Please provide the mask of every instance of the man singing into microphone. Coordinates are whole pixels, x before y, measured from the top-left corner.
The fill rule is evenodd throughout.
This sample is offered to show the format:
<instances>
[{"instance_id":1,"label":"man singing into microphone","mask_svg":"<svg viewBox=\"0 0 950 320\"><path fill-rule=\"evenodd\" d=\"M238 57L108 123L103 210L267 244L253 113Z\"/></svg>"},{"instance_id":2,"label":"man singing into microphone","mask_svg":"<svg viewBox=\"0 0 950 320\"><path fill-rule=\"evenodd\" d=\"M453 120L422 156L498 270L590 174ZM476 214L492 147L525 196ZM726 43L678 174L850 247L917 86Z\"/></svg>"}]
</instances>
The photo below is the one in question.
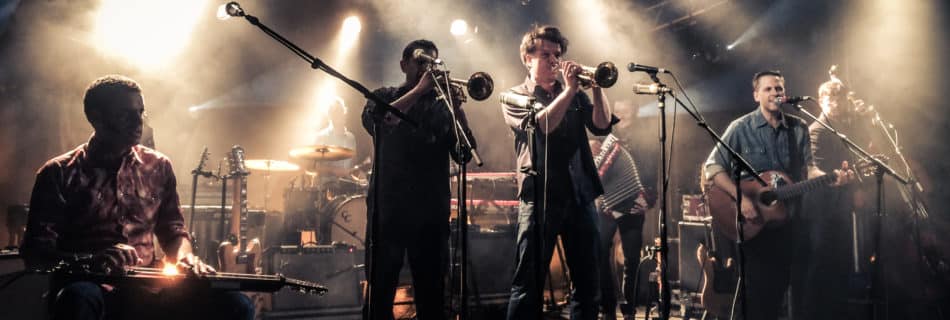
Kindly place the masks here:
<instances>
[{"instance_id":1,"label":"man singing into microphone","mask_svg":"<svg viewBox=\"0 0 950 320\"><path fill-rule=\"evenodd\" d=\"M604 192L600 182L587 141L587 131L600 136L609 134L613 123L620 121L611 115L607 98L603 90L594 85L590 97L581 91L578 81L581 65L560 58L567 50L568 41L555 26L538 26L524 34L520 47L521 58L528 74L523 84L510 89L511 93L534 97L544 108L535 112L527 108L503 104L503 111L506 122L514 132L517 158L520 207L519 208L516 265L507 315L507 319L537 319L541 311L542 296L541 291L558 234L561 235L573 284L572 319L597 319L599 303L599 237L594 199ZM529 137L529 127L536 127L533 142ZM557 79L559 75L563 77L563 83Z\"/></svg>"},{"instance_id":2,"label":"man singing into microphone","mask_svg":"<svg viewBox=\"0 0 950 320\"><path fill-rule=\"evenodd\" d=\"M427 40L414 40L403 49L400 65L406 81L397 86L377 89L374 93L420 125L417 129L388 113L371 101L367 102L362 115L363 124L369 134L381 140L377 157L379 171L372 174L367 202L369 215L377 214L379 230L371 230L372 222L367 225L367 235L377 232L376 253L367 251L367 260L376 276L366 274L372 279L371 302L375 319L392 319L393 300L400 270L406 255L411 269L417 315L420 320L444 319L443 277L447 266L450 205L449 156L458 161L468 161L469 155L461 156L457 153L452 114L445 103L437 97L431 72L425 67L439 54L435 44ZM474 147L475 143L467 124L464 111L456 105L454 111ZM374 132L374 121L381 121L380 132Z\"/></svg>"},{"instance_id":3,"label":"man singing into microphone","mask_svg":"<svg viewBox=\"0 0 950 320\"><path fill-rule=\"evenodd\" d=\"M780 107L785 96L784 77L777 71L762 71L753 76L753 98L759 104L755 110L733 121L723 135L723 141L739 153L759 172L774 170L787 173L795 182L825 174L814 165L807 127L803 119L783 113ZM746 319L778 319L785 291L789 285L793 250L795 246L799 209L798 201L787 201L789 220L782 226L767 228L755 237L743 244L745 267L745 286L747 291L744 297L747 309ZM717 144L708 157L704 167L705 178L713 184L713 188L721 189L734 198L736 190L731 173L734 162L731 156ZM743 217L750 220L760 218L751 197L743 195L741 209ZM735 246L723 245L717 253L718 262L735 256ZM848 171L846 162L833 185L840 185L847 182L853 173ZM733 243L723 237L718 243ZM749 179L747 173L743 171L743 179Z\"/></svg>"}]
</instances>

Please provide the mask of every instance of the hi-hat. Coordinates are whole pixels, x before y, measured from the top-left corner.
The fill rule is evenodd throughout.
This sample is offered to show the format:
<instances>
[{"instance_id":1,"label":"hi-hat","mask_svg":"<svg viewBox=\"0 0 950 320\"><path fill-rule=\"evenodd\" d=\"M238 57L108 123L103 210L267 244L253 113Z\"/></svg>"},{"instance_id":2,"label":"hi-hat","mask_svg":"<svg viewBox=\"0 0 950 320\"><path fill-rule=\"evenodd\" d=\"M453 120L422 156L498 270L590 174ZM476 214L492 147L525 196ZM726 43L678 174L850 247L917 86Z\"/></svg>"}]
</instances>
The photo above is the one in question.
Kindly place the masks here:
<instances>
[{"instance_id":1,"label":"hi-hat","mask_svg":"<svg viewBox=\"0 0 950 320\"><path fill-rule=\"evenodd\" d=\"M320 161L332 161L343 160L351 158L355 155L355 151L352 149L338 146L328 145L311 145L313 146L296 147L298 148L291 149L289 153L291 157L302 159Z\"/></svg>"},{"instance_id":2,"label":"hi-hat","mask_svg":"<svg viewBox=\"0 0 950 320\"><path fill-rule=\"evenodd\" d=\"M301 168L297 165L286 161L277 160L261 159L252 159L250 160L245 160L245 167L250 170L256 170L276 172L288 172L297 171Z\"/></svg>"}]
</instances>

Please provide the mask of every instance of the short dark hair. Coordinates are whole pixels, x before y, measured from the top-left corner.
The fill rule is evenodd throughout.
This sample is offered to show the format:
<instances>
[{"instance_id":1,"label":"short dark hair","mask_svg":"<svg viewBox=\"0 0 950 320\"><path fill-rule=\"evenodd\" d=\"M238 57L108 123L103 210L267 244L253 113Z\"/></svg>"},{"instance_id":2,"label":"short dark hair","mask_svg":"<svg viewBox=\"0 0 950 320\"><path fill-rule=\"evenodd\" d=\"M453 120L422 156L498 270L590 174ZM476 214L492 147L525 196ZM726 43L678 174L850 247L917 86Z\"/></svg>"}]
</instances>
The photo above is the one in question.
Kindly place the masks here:
<instances>
[{"instance_id":1,"label":"short dark hair","mask_svg":"<svg viewBox=\"0 0 950 320\"><path fill-rule=\"evenodd\" d=\"M847 87L839 80L830 80L819 85L818 94L819 97L828 96L838 96L842 92L848 92Z\"/></svg>"},{"instance_id":2,"label":"short dark hair","mask_svg":"<svg viewBox=\"0 0 950 320\"><path fill-rule=\"evenodd\" d=\"M752 82L753 88L755 90L757 90L758 83L760 78L766 76L776 76L776 77L784 79L784 77L779 70L765 70L765 71L761 71L754 74Z\"/></svg>"},{"instance_id":3,"label":"short dark hair","mask_svg":"<svg viewBox=\"0 0 950 320\"><path fill-rule=\"evenodd\" d=\"M432 41L424 39L419 39L413 41L406 45L402 53L402 59L407 61L413 59L413 52L417 49L422 49L425 51L434 51L438 54L438 49Z\"/></svg>"},{"instance_id":4,"label":"short dark hair","mask_svg":"<svg viewBox=\"0 0 950 320\"><path fill-rule=\"evenodd\" d=\"M120 75L107 75L97 79L87 87L83 98L84 112L88 121L93 122L92 114L94 110L101 110L112 106L117 103L121 103L121 93L136 93L141 94L142 90L138 83L130 78Z\"/></svg>"},{"instance_id":5,"label":"short dark hair","mask_svg":"<svg viewBox=\"0 0 950 320\"><path fill-rule=\"evenodd\" d=\"M537 48L537 40L547 40L559 45L561 50L561 54L565 54L567 52L569 41L560 31L556 26L546 25L541 26L535 25L532 29L524 34L520 47L521 57L528 53L533 53Z\"/></svg>"}]
</instances>

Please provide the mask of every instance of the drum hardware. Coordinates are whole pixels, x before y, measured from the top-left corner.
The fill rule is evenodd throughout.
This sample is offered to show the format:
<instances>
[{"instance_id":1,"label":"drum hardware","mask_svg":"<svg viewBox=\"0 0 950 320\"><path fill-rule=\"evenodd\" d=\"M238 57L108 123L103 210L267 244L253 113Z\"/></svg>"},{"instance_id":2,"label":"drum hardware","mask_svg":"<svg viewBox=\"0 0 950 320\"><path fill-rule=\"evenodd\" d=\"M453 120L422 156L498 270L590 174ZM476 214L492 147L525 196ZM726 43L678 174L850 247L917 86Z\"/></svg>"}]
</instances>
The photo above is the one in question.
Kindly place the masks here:
<instances>
[{"instance_id":1,"label":"drum hardware","mask_svg":"<svg viewBox=\"0 0 950 320\"><path fill-rule=\"evenodd\" d=\"M271 174L273 172L294 172L300 169L298 165L288 162L279 160L259 159L253 159L249 160L245 160L245 167L251 171L264 171L265 191L263 209L267 211L270 195L269 189Z\"/></svg>"},{"instance_id":2,"label":"drum hardware","mask_svg":"<svg viewBox=\"0 0 950 320\"><path fill-rule=\"evenodd\" d=\"M352 149L338 146L328 145L313 145L294 148L290 150L289 155L294 158L305 160L324 161L335 161L349 159L355 155L355 151Z\"/></svg>"}]
</instances>

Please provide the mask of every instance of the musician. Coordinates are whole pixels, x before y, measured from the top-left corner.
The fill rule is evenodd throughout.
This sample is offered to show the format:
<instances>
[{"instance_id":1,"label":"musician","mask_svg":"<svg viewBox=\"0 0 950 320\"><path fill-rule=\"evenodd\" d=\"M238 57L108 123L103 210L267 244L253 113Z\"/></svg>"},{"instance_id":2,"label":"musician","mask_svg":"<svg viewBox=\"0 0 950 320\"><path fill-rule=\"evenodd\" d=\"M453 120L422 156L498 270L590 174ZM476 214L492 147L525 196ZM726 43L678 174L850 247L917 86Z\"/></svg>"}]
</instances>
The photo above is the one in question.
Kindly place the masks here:
<instances>
[{"instance_id":1,"label":"musician","mask_svg":"<svg viewBox=\"0 0 950 320\"><path fill-rule=\"evenodd\" d=\"M536 112L515 106L503 105L504 119L514 132L517 157L519 192L519 209L516 266L507 315L507 319L537 319L541 310L543 280L547 272L557 235L561 235L574 289L572 319L597 319L600 296L598 264L599 255L599 237L594 199L604 192L597 174L590 148L587 144L587 131L600 136L610 133L612 125L618 120L611 115L607 98L602 88L594 86L590 96L580 90L578 75L582 68L577 62L560 59L567 50L568 41L555 26L537 26L524 34L520 47L521 60L529 73L523 83L509 90L515 93L534 97L546 108ZM534 141L529 139L528 126L536 127ZM534 213L543 224L535 225ZM563 82L556 79L559 75L563 77Z\"/></svg>"},{"instance_id":2,"label":"musician","mask_svg":"<svg viewBox=\"0 0 950 320\"><path fill-rule=\"evenodd\" d=\"M803 119L781 112L780 101L785 95L784 77L777 71L762 71L753 76L753 98L759 104L755 110L733 121L723 135L724 142L741 154L753 168L761 172L772 170L783 171L796 181L823 175L823 171L814 166L807 127ZM789 284L792 252L795 247L798 209L797 201L790 201L787 205L791 217L785 225L765 229L756 237L743 244L745 263L747 319L777 319L785 292ZM732 179L733 160L718 144L710 154L705 164L704 177L734 198L736 189ZM741 212L745 219L756 219L758 214L750 197L742 195ZM834 185L840 185L848 181L853 174L844 162ZM719 261L725 261L730 256L735 256L733 246L721 246L724 250L717 252ZM744 172L743 179L750 178Z\"/></svg>"},{"instance_id":3,"label":"musician","mask_svg":"<svg viewBox=\"0 0 950 320\"><path fill-rule=\"evenodd\" d=\"M631 199L623 200L632 202L632 207L626 212L620 212L604 206L601 198L597 199L601 250L602 254L600 267L601 279L601 307L603 314L603 319L615 319L618 304L616 293L617 276L613 273L614 257L614 235L618 232L624 259L622 272L623 276L622 291L625 303L621 305L621 312L625 318L633 319L635 315L635 308L636 304L633 300L636 288L634 283L637 276L636 272L640 257L640 251L643 241L643 233L644 215L650 205L644 192L639 192ZM602 148L602 141L598 139L590 139L591 152L595 154L600 153ZM632 163L634 172L637 170L636 163Z\"/></svg>"},{"instance_id":4,"label":"musician","mask_svg":"<svg viewBox=\"0 0 950 320\"><path fill-rule=\"evenodd\" d=\"M450 156L457 161L467 161L470 156L457 154L452 114L444 101L437 98L431 71L427 71L427 62L415 59L413 53L420 48L429 56L438 57L438 49L433 42L421 39L410 42L402 52L400 67L405 76L405 81L397 86L379 88L373 92L419 124L416 129L368 100L361 119L367 132L379 139L378 170L372 174L367 202L368 212L378 214L379 230L372 230L372 223L367 223L368 236L376 232L375 254L367 250L367 259L376 273L372 281L371 302L375 319L393 319L392 308L399 272L407 255L413 280L414 300L419 320L444 319L443 278L447 267L450 205L449 162ZM464 111L456 105L454 111L469 138L475 144L467 123ZM380 132L374 132L374 121L380 121Z\"/></svg>"},{"instance_id":5,"label":"musician","mask_svg":"<svg viewBox=\"0 0 950 320\"><path fill-rule=\"evenodd\" d=\"M821 286L804 286L799 307L794 309L802 312L799 316L810 319L828 319L853 318L856 314L848 314L848 297L857 298L849 294L848 280L852 270L852 211L864 218L862 211L870 209L867 194L862 190L874 190L869 181L863 184L853 184L818 194L807 196L810 209L806 221L810 237L805 245L803 263L806 267L803 282L808 283L821 283ZM818 99L822 112L818 119L830 125L866 150L870 148L871 126L870 119L861 119L857 113L864 105L861 100L850 101L847 97L848 90L841 81L832 80L819 85ZM816 166L823 170L830 170L843 161L856 162L857 158L839 138L817 122L808 127ZM858 225L864 225L863 221L858 221ZM859 229L859 234L865 233Z\"/></svg>"},{"instance_id":6,"label":"musician","mask_svg":"<svg viewBox=\"0 0 950 320\"><path fill-rule=\"evenodd\" d=\"M348 109L343 100L339 97L334 97L326 108L328 124L326 127L317 132L314 142L318 145L327 145L347 148L355 151L357 146L355 136L346 126L346 116ZM326 181L322 178L329 178L342 177L348 175L352 167L352 159L345 159L327 163L323 165L318 166L319 174L326 177L321 177L321 181Z\"/></svg>"},{"instance_id":7,"label":"musician","mask_svg":"<svg viewBox=\"0 0 950 320\"><path fill-rule=\"evenodd\" d=\"M94 131L89 141L69 152L49 160L38 172L30 203L30 213L22 251L27 267L31 269L46 269L59 262L89 255L93 271L108 272L135 266L159 266L162 262L155 254L155 237L165 255L165 262L178 265L195 273L214 273L213 269L193 255L190 241L179 207L175 176L169 159L162 154L139 144L143 131L144 102L141 89L136 82L123 76L109 75L95 80L86 90L83 102L85 114ZM81 281L69 283L54 283L54 287L63 288L52 296L53 319L135 319L158 317L194 319L253 319L254 311L249 298L237 292L205 292L179 288L159 291L135 286L116 286Z\"/></svg>"}]
</instances>

